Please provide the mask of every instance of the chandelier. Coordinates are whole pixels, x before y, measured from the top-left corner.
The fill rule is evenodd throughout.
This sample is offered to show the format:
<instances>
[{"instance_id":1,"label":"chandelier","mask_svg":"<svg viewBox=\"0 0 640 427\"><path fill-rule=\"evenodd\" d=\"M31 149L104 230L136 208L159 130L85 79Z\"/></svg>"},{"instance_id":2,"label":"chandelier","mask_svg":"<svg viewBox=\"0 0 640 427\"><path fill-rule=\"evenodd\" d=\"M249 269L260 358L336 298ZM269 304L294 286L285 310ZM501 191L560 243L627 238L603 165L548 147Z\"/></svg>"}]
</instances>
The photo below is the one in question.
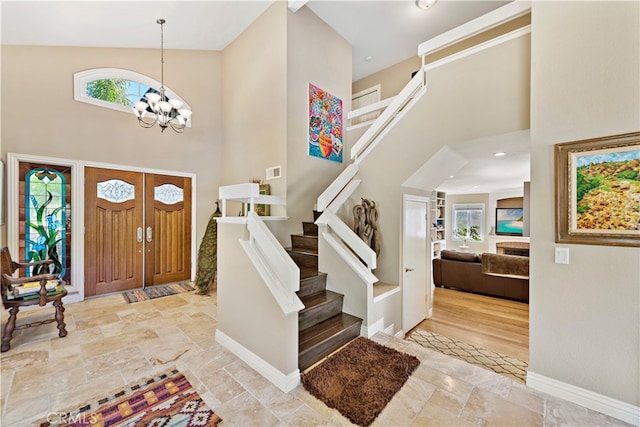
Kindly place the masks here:
<instances>
[{"instance_id":1,"label":"chandelier","mask_svg":"<svg viewBox=\"0 0 640 427\"><path fill-rule=\"evenodd\" d=\"M165 94L164 79L163 30L165 19L157 19L156 23L160 24L161 32L161 86L159 91L151 88L147 92L143 98L146 102L142 100L134 102L134 112L140 125L145 128L153 127L156 123L159 125L162 133L168 126L178 133L182 133L189 123L191 117L192 111L183 107L183 102L176 99L168 99Z\"/></svg>"}]
</instances>

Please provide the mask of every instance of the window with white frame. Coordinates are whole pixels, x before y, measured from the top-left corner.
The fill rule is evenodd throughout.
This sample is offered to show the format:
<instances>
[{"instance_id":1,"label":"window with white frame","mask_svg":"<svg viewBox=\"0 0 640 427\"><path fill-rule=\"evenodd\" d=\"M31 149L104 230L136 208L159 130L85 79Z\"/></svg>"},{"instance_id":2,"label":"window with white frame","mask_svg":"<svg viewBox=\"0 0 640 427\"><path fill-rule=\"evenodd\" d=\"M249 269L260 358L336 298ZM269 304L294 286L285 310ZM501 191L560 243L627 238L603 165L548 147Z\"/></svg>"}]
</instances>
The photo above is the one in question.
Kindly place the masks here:
<instances>
[{"instance_id":1,"label":"window with white frame","mask_svg":"<svg viewBox=\"0 0 640 427\"><path fill-rule=\"evenodd\" d=\"M480 203L473 204L453 204L452 209L453 213L452 228L452 239L458 241L484 241L484 204Z\"/></svg>"},{"instance_id":2,"label":"window with white frame","mask_svg":"<svg viewBox=\"0 0 640 427\"><path fill-rule=\"evenodd\" d=\"M133 114L133 102L141 100L148 93L159 93L157 89L161 87L161 83L147 76L133 71L115 68L101 68L82 71L74 74L74 100ZM192 109L183 99L165 85L165 98L170 99L176 99L182 101L185 109Z\"/></svg>"}]
</instances>

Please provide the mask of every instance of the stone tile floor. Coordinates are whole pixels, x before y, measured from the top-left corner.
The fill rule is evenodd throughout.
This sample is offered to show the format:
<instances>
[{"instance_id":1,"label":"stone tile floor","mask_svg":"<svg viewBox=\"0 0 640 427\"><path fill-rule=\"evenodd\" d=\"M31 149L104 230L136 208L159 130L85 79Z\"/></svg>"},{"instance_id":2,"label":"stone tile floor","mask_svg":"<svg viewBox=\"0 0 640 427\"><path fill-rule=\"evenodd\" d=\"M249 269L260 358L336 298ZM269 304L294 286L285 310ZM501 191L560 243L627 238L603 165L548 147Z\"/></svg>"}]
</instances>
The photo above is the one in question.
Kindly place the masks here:
<instances>
[{"instance_id":1,"label":"stone tile floor","mask_svg":"<svg viewBox=\"0 0 640 427\"><path fill-rule=\"evenodd\" d=\"M69 335L58 339L55 323L16 331L10 351L1 354L0 425L8 427L35 425L50 413L68 408L174 366L181 370L212 409L222 417L224 426L333 426L352 425L348 420L313 397L300 386L288 394L282 392L214 340L217 307L215 295L205 297L187 293L128 305L120 294L101 297L66 305L65 319ZM536 392L519 383L494 373L407 341L378 333L373 340L418 357L423 362L375 421L373 426L465 426L469 425L540 426L622 426L623 422L577 405ZM18 314L18 323L52 316L52 307ZM3 327L9 315L2 312Z\"/></svg>"}]
</instances>

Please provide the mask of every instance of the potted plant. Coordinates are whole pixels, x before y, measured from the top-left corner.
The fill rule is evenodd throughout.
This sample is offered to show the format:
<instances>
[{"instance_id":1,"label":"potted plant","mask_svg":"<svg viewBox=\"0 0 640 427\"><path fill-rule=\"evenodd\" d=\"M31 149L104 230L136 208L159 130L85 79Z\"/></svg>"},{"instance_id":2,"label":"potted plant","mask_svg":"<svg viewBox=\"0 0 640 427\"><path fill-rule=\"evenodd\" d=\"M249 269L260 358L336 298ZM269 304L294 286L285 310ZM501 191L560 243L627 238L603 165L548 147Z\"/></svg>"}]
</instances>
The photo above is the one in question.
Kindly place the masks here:
<instances>
[{"instance_id":1,"label":"potted plant","mask_svg":"<svg viewBox=\"0 0 640 427\"><path fill-rule=\"evenodd\" d=\"M465 227L457 229L453 232L454 237L462 241L464 243L459 247L462 249L468 249L467 241L481 241L480 230L480 226L475 225L470 227Z\"/></svg>"}]
</instances>

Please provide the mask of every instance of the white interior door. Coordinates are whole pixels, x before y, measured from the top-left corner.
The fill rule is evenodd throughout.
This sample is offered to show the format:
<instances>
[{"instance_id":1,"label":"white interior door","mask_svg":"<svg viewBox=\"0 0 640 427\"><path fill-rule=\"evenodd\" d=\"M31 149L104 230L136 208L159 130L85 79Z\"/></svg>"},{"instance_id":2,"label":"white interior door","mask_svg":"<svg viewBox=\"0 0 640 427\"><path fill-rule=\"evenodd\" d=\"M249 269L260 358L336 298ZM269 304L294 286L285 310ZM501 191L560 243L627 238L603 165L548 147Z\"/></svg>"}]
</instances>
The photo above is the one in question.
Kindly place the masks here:
<instances>
[{"instance_id":1,"label":"white interior door","mask_svg":"<svg viewBox=\"0 0 640 427\"><path fill-rule=\"evenodd\" d=\"M431 284L428 279L428 261L429 257L427 224L428 199L414 196L405 195L403 199L403 210L404 214L403 223L402 280L402 320L404 333L406 333L426 318L431 302Z\"/></svg>"}]
</instances>

